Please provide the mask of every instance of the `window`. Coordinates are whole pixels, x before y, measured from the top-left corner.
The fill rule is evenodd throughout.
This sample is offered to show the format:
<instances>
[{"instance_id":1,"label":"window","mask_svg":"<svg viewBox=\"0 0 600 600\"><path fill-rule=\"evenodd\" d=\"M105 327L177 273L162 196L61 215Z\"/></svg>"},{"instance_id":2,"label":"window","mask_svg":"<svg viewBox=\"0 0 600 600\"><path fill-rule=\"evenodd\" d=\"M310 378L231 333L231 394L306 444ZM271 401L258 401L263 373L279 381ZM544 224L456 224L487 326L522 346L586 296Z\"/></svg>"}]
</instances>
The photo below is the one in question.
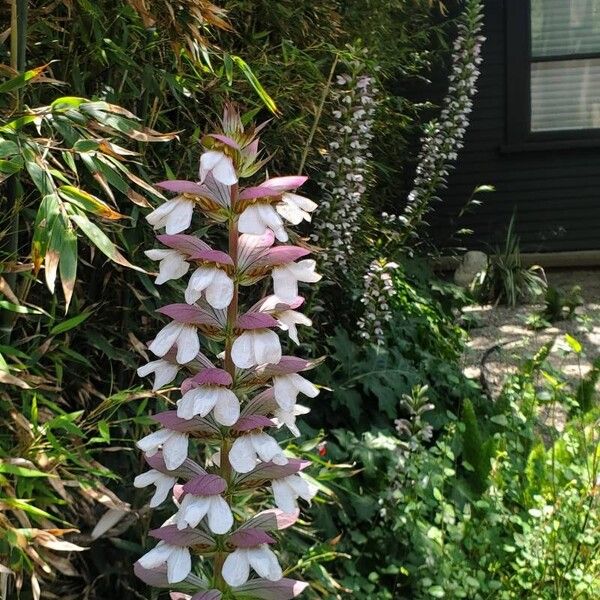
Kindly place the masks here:
<instances>
[{"instance_id":1,"label":"window","mask_svg":"<svg viewBox=\"0 0 600 600\"><path fill-rule=\"evenodd\" d=\"M518 143L600 139L600 0L507 0L508 121L507 134L509 143Z\"/></svg>"}]
</instances>

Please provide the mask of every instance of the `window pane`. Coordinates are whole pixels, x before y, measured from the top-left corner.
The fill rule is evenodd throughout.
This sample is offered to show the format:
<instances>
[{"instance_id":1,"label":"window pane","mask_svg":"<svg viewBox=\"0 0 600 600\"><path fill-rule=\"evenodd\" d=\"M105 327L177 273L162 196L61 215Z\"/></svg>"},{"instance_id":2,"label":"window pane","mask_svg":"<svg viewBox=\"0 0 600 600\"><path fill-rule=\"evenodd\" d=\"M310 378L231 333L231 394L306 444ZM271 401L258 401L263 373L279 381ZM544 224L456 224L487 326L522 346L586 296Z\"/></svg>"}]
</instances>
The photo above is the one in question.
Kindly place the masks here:
<instances>
[{"instance_id":1,"label":"window pane","mask_svg":"<svg viewBox=\"0 0 600 600\"><path fill-rule=\"evenodd\" d=\"M600 51L600 0L531 0L531 44L533 57L594 52Z\"/></svg>"},{"instance_id":2,"label":"window pane","mask_svg":"<svg viewBox=\"0 0 600 600\"><path fill-rule=\"evenodd\" d=\"M596 128L600 126L600 59L584 59L580 60L556 61L531 64L531 131L541 131Z\"/></svg>"}]
</instances>

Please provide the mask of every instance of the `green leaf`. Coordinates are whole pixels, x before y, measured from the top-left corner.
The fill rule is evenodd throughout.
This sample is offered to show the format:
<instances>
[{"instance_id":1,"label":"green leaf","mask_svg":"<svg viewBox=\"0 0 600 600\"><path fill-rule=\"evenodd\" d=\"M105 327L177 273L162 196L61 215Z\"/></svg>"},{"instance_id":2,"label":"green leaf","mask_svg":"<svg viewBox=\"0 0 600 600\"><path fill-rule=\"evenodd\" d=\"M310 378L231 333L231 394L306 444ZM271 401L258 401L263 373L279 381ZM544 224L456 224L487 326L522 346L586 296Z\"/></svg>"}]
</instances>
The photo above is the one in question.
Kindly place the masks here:
<instances>
[{"instance_id":1,"label":"green leaf","mask_svg":"<svg viewBox=\"0 0 600 600\"><path fill-rule=\"evenodd\" d=\"M54 477L54 475L47 473L34 469L23 467L17 465L4 463L0 463L0 473L16 475L20 477L25 477L29 478L36 477Z\"/></svg>"},{"instance_id":2,"label":"green leaf","mask_svg":"<svg viewBox=\"0 0 600 600\"><path fill-rule=\"evenodd\" d=\"M253 73L249 65L239 56L231 56L233 62L238 66L249 82L255 91L259 96L265 105L273 114L277 114L278 110L276 104Z\"/></svg>"},{"instance_id":3,"label":"green leaf","mask_svg":"<svg viewBox=\"0 0 600 600\"><path fill-rule=\"evenodd\" d=\"M52 179L48 172L48 170L43 168L35 162L31 161L26 161L25 166L34 184L38 189L42 196L52 195L56 190L56 188Z\"/></svg>"},{"instance_id":4,"label":"green leaf","mask_svg":"<svg viewBox=\"0 0 600 600\"><path fill-rule=\"evenodd\" d=\"M90 221L85 215L74 213L70 211L70 218L81 230L88 238L93 245L95 246L112 261L123 266L142 272L146 272L142 269L132 264L119 252L114 244L99 227Z\"/></svg>"},{"instance_id":5,"label":"green leaf","mask_svg":"<svg viewBox=\"0 0 600 600\"><path fill-rule=\"evenodd\" d=\"M60 196L69 202L88 212L109 220L119 220L125 216L114 210L107 204L95 196L74 186L68 185L60 186L58 190Z\"/></svg>"},{"instance_id":6,"label":"green leaf","mask_svg":"<svg viewBox=\"0 0 600 600\"><path fill-rule=\"evenodd\" d=\"M49 238L53 223L59 213L60 207L60 202L58 196L54 194L49 194L43 198L38 210L34 225L31 254L34 265L34 269L37 274L43 262L49 240Z\"/></svg>"},{"instance_id":7,"label":"green leaf","mask_svg":"<svg viewBox=\"0 0 600 600\"><path fill-rule=\"evenodd\" d=\"M32 500L19 499L15 498L0 497L0 506L4 504L13 508L17 508L34 516L50 518L55 520L55 517L44 511L36 507L29 504Z\"/></svg>"},{"instance_id":8,"label":"green leaf","mask_svg":"<svg viewBox=\"0 0 600 600\"><path fill-rule=\"evenodd\" d=\"M569 346L576 354L580 354L581 353L583 349L581 343L570 335L569 334L565 334L565 340L566 342Z\"/></svg>"},{"instance_id":9,"label":"green leaf","mask_svg":"<svg viewBox=\"0 0 600 600\"><path fill-rule=\"evenodd\" d=\"M54 294L56 277L57 275L61 249L66 228L64 224L64 216L60 215L53 222L48 245L44 256L45 278L47 286L50 292Z\"/></svg>"},{"instance_id":10,"label":"green leaf","mask_svg":"<svg viewBox=\"0 0 600 600\"><path fill-rule=\"evenodd\" d=\"M50 332L50 335L58 335L66 332L76 327L87 319L92 313L90 312L85 312L64 321L53 327Z\"/></svg>"},{"instance_id":11,"label":"green leaf","mask_svg":"<svg viewBox=\"0 0 600 600\"><path fill-rule=\"evenodd\" d=\"M44 314L39 310L20 305L16 305L7 301L1 300L0 303L0 308L13 312L21 314Z\"/></svg>"},{"instance_id":12,"label":"green leaf","mask_svg":"<svg viewBox=\"0 0 600 600\"><path fill-rule=\"evenodd\" d=\"M64 236L61 251L61 258L59 268L61 283L65 299L65 313L67 312L71 301L76 280L78 252L77 249L77 237L75 231L69 222Z\"/></svg>"},{"instance_id":13,"label":"green leaf","mask_svg":"<svg viewBox=\"0 0 600 600\"><path fill-rule=\"evenodd\" d=\"M11 79L0 84L0 93L7 93L24 87L29 81L38 76L46 69L47 65L45 65L24 72Z\"/></svg>"},{"instance_id":14,"label":"green leaf","mask_svg":"<svg viewBox=\"0 0 600 600\"><path fill-rule=\"evenodd\" d=\"M101 437L103 441L107 442L105 443L110 443L110 429L108 423L105 421L100 421L97 426Z\"/></svg>"}]
</instances>

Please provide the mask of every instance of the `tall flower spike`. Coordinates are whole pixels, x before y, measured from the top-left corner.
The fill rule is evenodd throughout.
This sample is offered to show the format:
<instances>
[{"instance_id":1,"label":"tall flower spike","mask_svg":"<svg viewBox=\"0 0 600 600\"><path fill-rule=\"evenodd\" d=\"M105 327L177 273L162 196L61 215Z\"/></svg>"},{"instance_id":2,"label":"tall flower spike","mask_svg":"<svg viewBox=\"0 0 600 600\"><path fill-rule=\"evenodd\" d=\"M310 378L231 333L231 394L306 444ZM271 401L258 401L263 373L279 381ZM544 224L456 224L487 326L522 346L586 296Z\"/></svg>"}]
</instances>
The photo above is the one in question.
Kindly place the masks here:
<instances>
[{"instance_id":1,"label":"tall flower spike","mask_svg":"<svg viewBox=\"0 0 600 600\"><path fill-rule=\"evenodd\" d=\"M177 511L161 528L149 532L159 542L135 563L135 573L148 584L172 588L184 581L186 594L172 589L171 600L214 600L245 596L277 600L297 597L307 584L285 578L275 552L270 547L276 540L266 532L285 529L297 520L297 498L310 501L317 490L298 474L310 463L289 457L270 433L285 425L296 436L300 434L295 418L309 410L294 403L299 393L314 398L319 389L301 375L317 363L283 354L282 344L300 343L298 325L312 326L311 320L298 311L304 302L298 295L298 282L309 283L320 280L307 248L276 244L288 240L287 224L296 225L310 220L317 204L295 192L306 180L304 176L272 177L255 186L239 188L239 180L256 174L262 167L257 128L244 128L238 113L228 105L223 120L223 131L202 137L205 151L200 158L198 181L163 181L156 186L177 195L152 212L147 219L157 229L167 229L157 239L163 247L147 251L148 258L159 261L157 284L187 277L184 301L162 307L157 312L169 319L147 347L158 358L139 368L140 376L154 374L154 391L174 382L183 370L177 408L153 416L161 426L137 442L151 468L135 478L135 488L154 487L150 505L154 508L172 496ZM180 233L190 226L196 210L206 223L227 230L211 239L228 239L227 249L213 248L196 236ZM271 485L276 509L252 516L253 501L234 506L235 499L251 497L259 486ZM273 278L274 292L252 305L253 285ZM187 456L212 455L209 465L203 468ZM210 360L200 352L200 347L217 350ZM246 300L241 291L251 288Z\"/></svg>"}]
</instances>

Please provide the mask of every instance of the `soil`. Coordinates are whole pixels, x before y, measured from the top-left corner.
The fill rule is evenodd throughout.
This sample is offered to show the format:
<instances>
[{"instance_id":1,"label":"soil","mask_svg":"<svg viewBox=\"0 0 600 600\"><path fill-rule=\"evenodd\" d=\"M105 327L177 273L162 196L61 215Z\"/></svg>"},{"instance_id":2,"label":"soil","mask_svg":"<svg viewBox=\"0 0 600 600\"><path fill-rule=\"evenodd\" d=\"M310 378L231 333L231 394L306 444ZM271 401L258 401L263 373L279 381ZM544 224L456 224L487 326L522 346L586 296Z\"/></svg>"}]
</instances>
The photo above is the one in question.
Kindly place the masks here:
<instances>
[{"instance_id":1,"label":"soil","mask_svg":"<svg viewBox=\"0 0 600 600\"><path fill-rule=\"evenodd\" d=\"M511 308L502 306L471 306L464 310L464 318L469 323L470 339L463 358L464 372L468 377L480 379L492 398L496 398L507 375L515 371L524 360L532 356L546 343L553 342L553 350L548 360L554 368L558 369L573 383L590 370L592 362L600 356L600 270L567 270L546 272L549 285L568 292L575 285L580 286L584 304L576 309L575 314L571 319L552 323L549 327L537 331L527 327L526 322L531 315L544 309L540 303ZM565 341L565 334L569 334L577 340L584 349L580 355L573 352Z\"/></svg>"}]
</instances>

